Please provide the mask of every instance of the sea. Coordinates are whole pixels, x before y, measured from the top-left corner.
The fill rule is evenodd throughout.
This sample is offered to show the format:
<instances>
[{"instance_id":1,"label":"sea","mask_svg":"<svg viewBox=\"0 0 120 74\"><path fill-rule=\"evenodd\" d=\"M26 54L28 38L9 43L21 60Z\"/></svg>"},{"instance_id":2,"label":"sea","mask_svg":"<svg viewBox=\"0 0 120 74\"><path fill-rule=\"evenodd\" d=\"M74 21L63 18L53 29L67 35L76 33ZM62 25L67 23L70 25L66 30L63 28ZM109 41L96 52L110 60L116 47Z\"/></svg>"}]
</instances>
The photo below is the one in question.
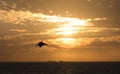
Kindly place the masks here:
<instances>
[{"instance_id":1,"label":"sea","mask_svg":"<svg viewBox=\"0 0 120 74\"><path fill-rule=\"evenodd\" d=\"M0 62L0 74L120 74L120 62Z\"/></svg>"}]
</instances>

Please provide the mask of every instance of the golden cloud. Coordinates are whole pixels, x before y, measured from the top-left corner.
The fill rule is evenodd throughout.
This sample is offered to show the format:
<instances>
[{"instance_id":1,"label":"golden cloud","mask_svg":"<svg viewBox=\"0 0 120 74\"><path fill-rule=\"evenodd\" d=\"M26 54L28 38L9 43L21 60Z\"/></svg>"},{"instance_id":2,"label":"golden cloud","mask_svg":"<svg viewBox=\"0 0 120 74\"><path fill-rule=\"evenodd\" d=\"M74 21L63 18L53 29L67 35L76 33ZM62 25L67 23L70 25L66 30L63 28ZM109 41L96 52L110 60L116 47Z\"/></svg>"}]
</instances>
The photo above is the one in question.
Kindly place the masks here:
<instances>
[{"instance_id":1,"label":"golden cloud","mask_svg":"<svg viewBox=\"0 0 120 74\"><path fill-rule=\"evenodd\" d=\"M28 23L26 24L30 23L34 25L35 24L39 22L50 23L48 24L53 23L63 24L78 25L76 26L81 25L83 25L81 23L85 22L85 21L84 21L81 19L77 18L63 17L55 15L46 15L40 12L38 13L33 13L29 11L25 10L27 11L18 10L20 11L10 10L11 11L3 10L1 8L0 13L0 17L1 15L0 20L2 22L8 23L19 24L23 24ZM93 19L89 18L91 19L87 19L86 18L86 22L88 21L97 20L106 20L106 18L95 18Z\"/></svg>"},{"instance_id":2,"label":"golden cloud","mask_svg":"<svg viewBox=\"0 0 120 74\"><path fill-rule=\"evenodd\" d=\"M17 32L27 32L27 30L23 29L10 29L10 31Z\"/></svg>"}]
</instances>

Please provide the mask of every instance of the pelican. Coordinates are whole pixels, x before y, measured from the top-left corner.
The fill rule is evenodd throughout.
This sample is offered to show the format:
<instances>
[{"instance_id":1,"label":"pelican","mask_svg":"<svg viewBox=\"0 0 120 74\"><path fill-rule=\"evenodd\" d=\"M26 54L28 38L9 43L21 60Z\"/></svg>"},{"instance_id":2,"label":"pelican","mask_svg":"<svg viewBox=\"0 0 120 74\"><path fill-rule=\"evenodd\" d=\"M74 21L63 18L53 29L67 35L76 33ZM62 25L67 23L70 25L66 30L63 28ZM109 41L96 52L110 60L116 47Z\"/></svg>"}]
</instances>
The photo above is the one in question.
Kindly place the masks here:
<instances>
[{"instance_id":1,"label":"pelican","mask_svg":"<svg viewBox=\"0 0 120 74\"><path fill-rule=\"evenodd\" d=\"M42 47L44 45L48 45L42 41L38 43L37 46Z\"/></svg>"}]
</instances>

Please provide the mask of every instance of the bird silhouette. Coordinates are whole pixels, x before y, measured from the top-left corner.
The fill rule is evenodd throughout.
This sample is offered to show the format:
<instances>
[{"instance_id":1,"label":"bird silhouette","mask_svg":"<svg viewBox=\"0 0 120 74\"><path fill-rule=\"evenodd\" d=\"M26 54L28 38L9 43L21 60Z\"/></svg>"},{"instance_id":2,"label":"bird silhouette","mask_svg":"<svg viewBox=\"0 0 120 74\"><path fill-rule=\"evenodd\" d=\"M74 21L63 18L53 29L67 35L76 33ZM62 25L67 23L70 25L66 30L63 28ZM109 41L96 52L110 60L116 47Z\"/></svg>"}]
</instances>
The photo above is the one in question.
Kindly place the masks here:
<instances>
[{"instance_id":1,"label":"bird silhouette","mask_svg":"<svg viewBox=\"0 0 120 74\"><path fill-rule=\"evenodd\" d=\"M44 45L48 45L42 41L38 43L37 46L42 47Z\"/></svg>"}]
</instances>

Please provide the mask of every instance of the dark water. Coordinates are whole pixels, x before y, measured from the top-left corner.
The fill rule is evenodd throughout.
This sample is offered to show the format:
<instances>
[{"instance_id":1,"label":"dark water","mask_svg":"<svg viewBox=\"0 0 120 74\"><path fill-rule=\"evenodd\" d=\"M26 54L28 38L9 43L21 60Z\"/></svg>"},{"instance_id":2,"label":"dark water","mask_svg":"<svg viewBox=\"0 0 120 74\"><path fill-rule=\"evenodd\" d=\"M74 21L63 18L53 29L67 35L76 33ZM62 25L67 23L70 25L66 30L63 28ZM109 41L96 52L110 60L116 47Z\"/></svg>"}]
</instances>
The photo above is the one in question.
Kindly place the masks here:
<instances>
[{"instance_id":1,"label":"dark water","mask_svg":"<svg viewBox=\"0 0 120 74\"><path fill-rule=\"evenodd\" d=\"M0 66L0 74L120 74L120 62L31 62L31 63L29 62L23 63L24 62L20 63L21 62L17 63L19 62L15 63L15 62L10 63L6 62L8 63L2 63L1 61Z\"/></svg>"}]
</instances>

